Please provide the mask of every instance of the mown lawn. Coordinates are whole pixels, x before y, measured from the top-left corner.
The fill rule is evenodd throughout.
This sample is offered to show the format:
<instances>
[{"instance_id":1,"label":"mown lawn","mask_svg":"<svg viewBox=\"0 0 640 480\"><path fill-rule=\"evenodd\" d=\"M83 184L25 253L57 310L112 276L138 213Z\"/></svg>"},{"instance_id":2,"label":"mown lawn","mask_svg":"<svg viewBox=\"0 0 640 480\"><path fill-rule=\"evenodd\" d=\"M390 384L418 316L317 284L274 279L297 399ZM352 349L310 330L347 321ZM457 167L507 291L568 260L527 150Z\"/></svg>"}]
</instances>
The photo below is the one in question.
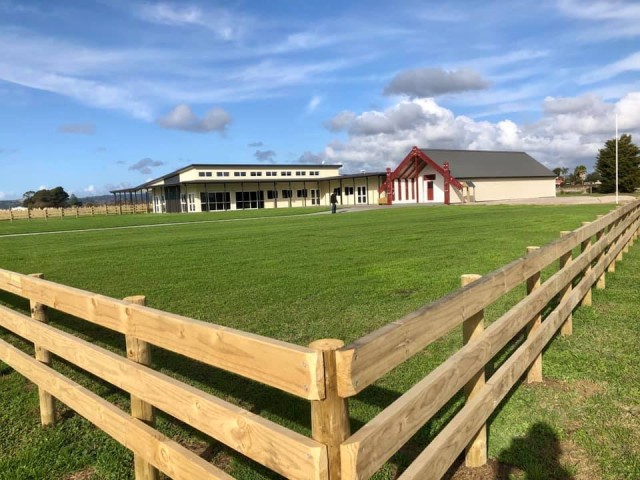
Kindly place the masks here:
<instances>
[{"instance_id":1,"label":"mown lawn","mask_svg":"<svg viewBox=\"0 0 640 480\"><path fill-rule=\"evenodd\" d=\"M435 208L399 208L333 215L270 216L273 212L239 212L235 215L189 215L100 217L29 222L0 223L0 267L25 273L44 272L47 279L119 298L136 294L145 294L150 306L304 345L317 338L341 338L347 343L457 288L461 273L487 273L522 255L527 245L542 245L558 237L559 230L570 230L613 207L600 205L581 206L486 206ZM91 478L130 478L130 454L63 407L64 422L43 431L38 425L36 390L4 365L0 371L0 479L61 478L81 470ZM303 433L309 434L309 403L221 371L199 365L159 349L153 352L155 367ZM389 374L350 402L352 425L354 432L444 359L460 344L460 332L455 332ZM531 424L530 408L546 390L527 387L518 391L496 417L490 438L490 454L500 459L515 436L525 435ZM161 416L158 428L200 451L240 479L279 478L219 445L207 448L210 441ZM576 320L576 336L556 341L549 351L544 373L558 380L561 394L573 391L562 382L591 362L602 365L601 355L579 360L577 368L568 359L580 339L580 323ZM459 398L414 438L407 449L395 456L376 478L392 478L438 430L447 416L460 406ZM119 352L125 343L119 335L55 314L53 323ZM154 222L167 223L218 219L240 218L240 221L184 224L138 229L117 229L3 238L4 233L108 227ZM126 409L127 396L57 360L54 366ZM610 478L631 478L606 467L617 450L607 448L595 463ZM521 288L488 310L489 320L494 319L524 294ZM619 387L631 396L624 405L637 398L637 387L625 383L622 375ZM597 310L599 298L615 290L613 279L608 290L594 296L594 308L582 309L587 315ZM5 295L0 299L24 309L27 305ZM588 445L575 438L576 448L589 452ZM563 440L564 430L551 424L554 434ZM617 320L610 304L605 317ZM618 345L632 357L626 336L626 343ZM533 397L519 404L520 392ZM1 336L21 345L20 341L5 333ZM288 214L318 210L291 209ZM639 468L627 463L627 472ZM593 328L601 327L598 315ZM609 398L607 408L616 408Z\"/></svg>"}]
</instances>

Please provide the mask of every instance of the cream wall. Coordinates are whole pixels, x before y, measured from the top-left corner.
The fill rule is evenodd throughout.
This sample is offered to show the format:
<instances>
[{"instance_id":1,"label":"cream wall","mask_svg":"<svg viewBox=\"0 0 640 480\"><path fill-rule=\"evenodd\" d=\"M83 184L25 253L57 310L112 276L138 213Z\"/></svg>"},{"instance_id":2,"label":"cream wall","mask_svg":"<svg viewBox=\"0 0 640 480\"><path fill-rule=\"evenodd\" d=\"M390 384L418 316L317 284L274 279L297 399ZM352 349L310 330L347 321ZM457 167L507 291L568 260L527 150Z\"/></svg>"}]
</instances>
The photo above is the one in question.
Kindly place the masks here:
<instances>
[{"instance_id":1,"label":"cream wall","mask_svg":"<svg viewBox=\"0 0 640 480\"><path fill-rule=\"evenodd\" d=\"M341 180L325 180L319 179L293 180L285 179L279 181L270 177L259 182L246 180L241 184L243 180L233 179L224 181L201 183L181 184L177 185L180 189L180 211L185 212L202 212L201 193L229 192L230 196L230 204L231 210L236 210L236 192L264 191L264 208L282 208L312 206L330 206L330 196L334 189L342 187L342 198L338 200L338 205L350 206L355 205L377 205L379 198L378 187L379 182L377 175L368 177L348 178ZM152 188L152 202L154 206L154 212L161 213L162 209L162 199L164 195L164 186ZM275 189L278 194L278 199L269 199L267 192ZM292 193L292 198L284 198L282 192L290 189ZM298 197L297 191L307 189L307 197ZM353 194L346 195L345 191L347 187L353 188ZM366 187L366 195L362 190L358 196L358 187ZM315 203L311 190L318 190ZM189 202L189 194L193 194L193 202ZM160 202L154 201L157 196ZM193 203L193 209L189 208Z\"/></svg>"},{"instance_id":2,"label":"cream wall","mask_svg":"<svg viewBox=\"0 0 640 480\"><path fill-rule=\"evenodd\" d=\"M471 200L478 202L495 200L555 197L555 178L549 178L535 179L527 178L523 179L514 178L510 179L489 179L473 180L476 189L471 188ZM461 196L452 194L455 189L452 188L451 202L461 202Z\"/></svg>"}]
</instances>

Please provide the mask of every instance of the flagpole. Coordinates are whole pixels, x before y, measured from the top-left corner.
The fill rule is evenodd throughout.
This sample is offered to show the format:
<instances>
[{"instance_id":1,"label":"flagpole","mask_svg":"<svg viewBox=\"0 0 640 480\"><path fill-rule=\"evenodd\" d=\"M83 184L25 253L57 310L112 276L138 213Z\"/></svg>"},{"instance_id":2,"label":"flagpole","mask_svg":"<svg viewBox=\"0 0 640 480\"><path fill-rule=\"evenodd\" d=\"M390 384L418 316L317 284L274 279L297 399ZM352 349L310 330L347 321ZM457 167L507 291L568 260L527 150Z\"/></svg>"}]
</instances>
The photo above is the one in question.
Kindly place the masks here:
<instances>
[{"instance_id":1,"label":"flagpole","mask_svg":"<svg viewBox=\"0 0 640 480\"><path fill-rule=\"evenodd\" d=\"M615 119L615 172L616 200L616 204L619 204L619 191L618 186L619 188L618 171L618 117L616 112Z\"/></svg>"}]
</instances>

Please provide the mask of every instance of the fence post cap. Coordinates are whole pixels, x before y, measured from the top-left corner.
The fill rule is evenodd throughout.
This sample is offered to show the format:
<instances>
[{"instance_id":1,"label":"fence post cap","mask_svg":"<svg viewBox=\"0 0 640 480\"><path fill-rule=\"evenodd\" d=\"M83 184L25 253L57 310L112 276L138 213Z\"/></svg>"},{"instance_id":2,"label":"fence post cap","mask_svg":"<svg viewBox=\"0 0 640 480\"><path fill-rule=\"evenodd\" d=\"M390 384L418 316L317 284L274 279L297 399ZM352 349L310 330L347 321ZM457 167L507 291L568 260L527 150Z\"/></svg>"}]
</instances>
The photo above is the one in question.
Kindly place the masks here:
<instances>
[{"instance_id":1,"label":"fence post cap","mask_svg":"<svg viewBox=\"0 0 640 480\"><path fill-rule=\"evenodd\" d=\"M464 274L460 276L461 286L465 286L481 278L482 276L478 274Z\"/></svg>"}]
</instances>

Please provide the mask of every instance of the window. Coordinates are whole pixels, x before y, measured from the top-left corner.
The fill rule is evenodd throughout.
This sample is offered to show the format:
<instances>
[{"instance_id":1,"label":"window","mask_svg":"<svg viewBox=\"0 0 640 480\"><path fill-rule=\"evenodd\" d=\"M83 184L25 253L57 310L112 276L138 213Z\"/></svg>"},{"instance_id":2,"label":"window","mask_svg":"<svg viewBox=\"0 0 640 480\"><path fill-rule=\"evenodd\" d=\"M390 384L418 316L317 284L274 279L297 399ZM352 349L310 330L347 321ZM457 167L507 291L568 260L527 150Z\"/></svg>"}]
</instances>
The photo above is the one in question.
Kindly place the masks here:
<instances>
[{"instance_id":1,"label":"window","mask_svg":"<svg viewBox=\"0 0 640 480\"><path fill-rule=\"evenodd\" d=\"M292 190L282 190L282 198L291 198L292 196Z\"/></svg>"},{"instance_id":2,"label":"window","mask_svg":"<svg viewBox=\"0 0 640 480\"><path fill-rule=\"evenodd\" d=\"M205 211L230 210L230 192L200 192L201 206L201 210ZM189 198L189 211L195 211L195 194L189 194L194 196L193 210L191 210L191 198Z\"/></svg>"},{"instance_id":3,"label":"window","mask_svg":"<svg viewBox=\"0 0 640 480\"><path fill-rule=\"evenodd\" d=\"M236 192L236 209L251 209L264 208L264 191L252 191L250 192Z\"/></svg>"},{"instance_id":4,"label":"window","mask_svg":"<svg viewBox=\"0 0 640 480\"><path fill-rule=\"evenodd\" d=\"M229 176L229 172L224 172L218 171L220 172L216 172L216 176L219 177L227 177Z\"/></svg>"},{"instance_id":5,"label":"window","mask_svg":"<svg viewBox=\"0 0 640 480\"><path fill-rule=\"evenodd\" d=\"M267 193L267 198L270 199L277 199L278 197L278 191L276 190L268 190Z\"/></svg>"},{"instance_id":6,"label":"window","mask_svg":"<svg viewBox=\"0 0 640 480\"><path fill-rule=\"evenodd\" d=\"M205 176L205 172L198 172L199 177L203 177Z\"/></svg>"},{"instance_id":7,"label":"window","mask_svg":"<svg viewBox=\"0 0 640 480\"><path fill-rule=\"evenodd\" d=\"M320 190L318 189L312 189L310 190L311 196L311 204L314 205L320 205Z\"/></svg>"},{"instance_id":8,"label":"window","mask_svg":"<svg viewBox=\"0 0 640 480\"><path fill-rule=\"evenodd\" d=\"M234 176L237 177L244 177L246 176L246 172L234 172Z\"/></svg>"},{"instance_id":9,"label":"window","mask_svg":"<svg viewBox=\"0 0 640 480\"><path fill-rule=\"evenodd\" d=\"M341 190L338 186L338 188L334 188L333 192L338 196L341 196Z\"/></svg>"},{"instance_id":10,"label":"window","mask_svg":"<svg viewBox=\"0 0 640 480\"><path fill-rule=\"evenodd\" d=\"M181 210L182 212L186 212L187 210L187 198L186 194L182 193L180 196L181 204Z\"/></svg>"},{"instance_id":11,"label":"window","mask_svg":"<svg viewBox=\"0 0 640 480\"><path fill-rule=\"evenodd\" d=\"M295 172L296 176L304 176L306 175L306 171L297 171Z\"/></svg>"},{"instance_id":12,"label":"window","mask_svg":"<svg viewBox=\"0 0 640 480\"><path fill-rule=\"evenodd\" d=\"M212 177L212 172L208 171L209 172L205 172L205 176L208 177Z\"/></svg>"},{"instance_id":13,"label":"window","mask_svg":"<svg viewBox=\"0 0 640 480\"><path fill-rule=\"evenodd\" d=\"M351 186L347 186L343 189L345 190L345 195L353 195L354 193L354 188Z\"/></svg>"},{"instance_id":14,"label":"window","mask_svg":"<svg viewBox=\"0 0 640 480\"><path fill-rule=\"evenodd\" d=\"M309 171L309 175L312 176L319 176L320 171Z\"/></svg>"},{"instance_id":15,"label":"window","mask_svg":"<svg viewBox=\"0 0 640 480\"><path fill-rule=\"evenodd\" d=\"M262 176L262 172L253 171L251 173L250 171L250 175L253 177L260 176Z\"/></svg>"},{"instance_id":16,"label":"window","mask_svg":"<svg viewBox=\"0 0 640 480\"><path fill-rule=\"evenodd\" d=\"M300 198L307 198L307 189L298 189L297 192L297 197Z\"/></svg>"},{"instance_id":17,"label":"window","mask_svg":"<svg viewBox=\"0 0 640 480\"><path fill-rule=\"evenodd\" d=\"M267 171L266 174L266 176L277 176L277 172L275 171Z\"/></svg>"},{"instance_id":18,"label":"window","mask_svg":"<svg viewBox=\"0 0 640 480\"><path fill-rule=\"evenodd\" d=\"M195 194L193 193L189 193L188 196L188 211L190 212L194 212L195 210Z\"/></svg>"},{"instance_id":19,"label":"window","mask_svg":"<svg viewBox=\"0 0 640 480\"><path fill-rule=\"evenodd\" d=\"M282 171L281 174L281 176L291 176L292 171Z\"/></svg>"}]
</instances>

